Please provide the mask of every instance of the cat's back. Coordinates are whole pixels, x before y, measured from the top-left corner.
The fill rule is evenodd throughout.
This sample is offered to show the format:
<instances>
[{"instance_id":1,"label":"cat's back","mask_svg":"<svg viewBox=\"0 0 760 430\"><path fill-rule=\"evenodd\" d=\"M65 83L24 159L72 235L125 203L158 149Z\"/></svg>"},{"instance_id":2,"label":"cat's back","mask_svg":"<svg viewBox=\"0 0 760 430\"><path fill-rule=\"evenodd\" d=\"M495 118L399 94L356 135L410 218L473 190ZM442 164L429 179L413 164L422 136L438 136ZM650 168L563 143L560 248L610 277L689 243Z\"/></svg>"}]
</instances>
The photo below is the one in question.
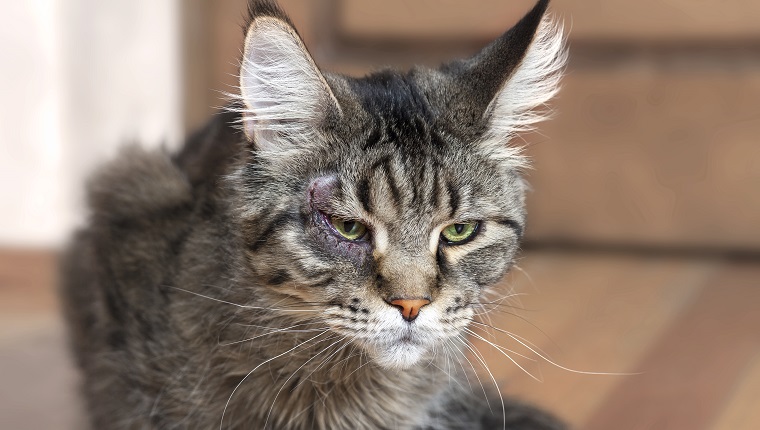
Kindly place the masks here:
<instances>
[{"instance_id":1,"label":"cat's back","mask_svg":"<svg viewBox=\"0 0 760 430\"><path fill-rule=\"evenodd\" d=\"M87 186L88 224L75 235L62 256L60 292L64 313L68 321L72 349L80 365L94 384L86 383L85 390L96 390L98 385L127 386L119 377L126 374L148 374L142 371L126 372L111 371L108 367L127 367L138 361L132 355L155 355L161 349L174 349L179 339L169 339L171 320L169 309L173 307L171 287L183 281L181 277L190 274L199 279L204 276L187 269L188 265L214 276L214 268L192 260L198 253L196 243L208 237L216 237L221 224L218 219L222 188L220 179L231 169L240 139L229 114L219 114L202 129L188 139L182 149L173 154L164 149L144 149L136 145L127 146L111 161L99 168L90 178ZM208 251L208 261L214 261L214 251ZM119 395L112 387L108 396ZM108 412L92 412L103 417ZM110 360L99 359L105 354Z\"/></svg>"}]
</instances>

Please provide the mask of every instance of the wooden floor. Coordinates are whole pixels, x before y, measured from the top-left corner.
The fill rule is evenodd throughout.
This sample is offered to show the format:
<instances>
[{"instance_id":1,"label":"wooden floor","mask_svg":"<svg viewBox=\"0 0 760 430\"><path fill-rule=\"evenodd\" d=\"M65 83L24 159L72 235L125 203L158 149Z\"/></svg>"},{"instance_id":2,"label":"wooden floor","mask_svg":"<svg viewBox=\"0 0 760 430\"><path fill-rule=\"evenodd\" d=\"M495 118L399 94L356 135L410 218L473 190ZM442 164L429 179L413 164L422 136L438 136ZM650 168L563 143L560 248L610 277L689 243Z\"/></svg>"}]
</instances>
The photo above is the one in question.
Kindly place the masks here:
<instances>
[{"instance_id":1,"label":"wooden floor","mask_svg":"<svg viewBox=\"0 0 760 430\"><path fill-rule=\"evenodd\" d=\"M471 329L486 340L472 341L506 395L515 396L553 411L579 429L602 430L616 429L753 430L760 428L760 265L707 260L536 252L525 255L515 273L498 289L501 296L514 289L520 302L492 298L491 312L481 320L503 332L476 325ZM53 290L55 257L51 254L35 252L0 252L0 382L0 429L79 429L81 414L75 394L76 375L67 358ZM481 369L478 356L469 357L484 382L492 378ZM619 375L594 375L572 371L614 373ZM537 356L535 352L553 361L558 367ZM473 378L471 386L479 390L478 381ZM488 343L501 346L504 355ZM471 366L467 361L451 365Z\"/></svg>"}]
</instances>

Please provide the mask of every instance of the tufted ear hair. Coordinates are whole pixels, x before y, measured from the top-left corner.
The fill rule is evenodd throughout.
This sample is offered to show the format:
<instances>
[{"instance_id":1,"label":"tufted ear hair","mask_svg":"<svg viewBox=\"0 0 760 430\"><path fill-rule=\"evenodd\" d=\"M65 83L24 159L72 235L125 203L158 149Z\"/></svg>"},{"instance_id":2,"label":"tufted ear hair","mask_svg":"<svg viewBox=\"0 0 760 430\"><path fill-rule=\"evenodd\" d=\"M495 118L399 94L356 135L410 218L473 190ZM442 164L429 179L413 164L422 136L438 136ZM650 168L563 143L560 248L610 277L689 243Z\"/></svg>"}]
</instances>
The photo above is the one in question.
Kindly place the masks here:
<instances>
[{"instance_id":1,"label":"tufted ear hair","mask_svg":"<svg viewBox=\"0 0 760 430\"><path fill-rule=\"evenodd\" d=\"M273 1L261 0L249 1L250 16L246 31L243 57L240 69L240 89L243 106L242 119L246 136L261 151L283 152L319 142L315 137L331 115L340 115L341 109L333 93L286 14Z\"/></svg>"},{"instance_id":2,"label":"tufted ear hair","mask_svg":"<svg viewBox=\"0 0 760 430\"><path fill-rule=\"evenodd\" d=\"M541 0L517 24L469 60L444 66L442 71L452 77L458 88L459 99L452 101L454 114L468 124L479 128L482 139L481 143L489 153L498 158L512 158L520 165L519 149L507 147L507 143L516 133L531 129L533 124L546 118L546 111L540 110L558 91L561 74L567 58L562 26L554 23L546 14L549 0Z\"/></svg>"}]
</instances>

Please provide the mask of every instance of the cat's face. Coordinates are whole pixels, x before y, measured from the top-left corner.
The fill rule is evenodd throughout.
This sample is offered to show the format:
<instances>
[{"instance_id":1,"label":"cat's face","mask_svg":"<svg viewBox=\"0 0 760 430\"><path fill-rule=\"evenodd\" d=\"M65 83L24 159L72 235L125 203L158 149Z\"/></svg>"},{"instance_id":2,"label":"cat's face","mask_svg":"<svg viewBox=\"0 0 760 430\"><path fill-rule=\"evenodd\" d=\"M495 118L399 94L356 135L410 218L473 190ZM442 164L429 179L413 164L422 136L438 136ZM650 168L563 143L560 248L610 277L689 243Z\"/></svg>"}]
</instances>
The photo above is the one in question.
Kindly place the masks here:
<instances>
[{"instance_id":1,"label":"cat's face","mask_svg":"<svg viewBox=\"0 0 760 430\"><path fill-rule=\"evenodd\" d=\"M241 192L240 211L250 270L271 292L313 311L309 316L360 347L382 367L407 369L439 349L446 349L471 321L484 289L498 281L513 263L524 223L524 186L517 171L525 161L505 143L515 131L537 119L528 112L535 102L548 100L556 85L540 87L554 78L561 64L561 38L543 23L544 35L533 37L544 10L534 11L514 29L471 60L446 66L437 71L384 72L359 79L321 74L284 18L270 11L254 18L249 28L241 77L244 127L255 151L235 179ZM529 85L540 75L539 95L509 84ZM505 60L499 51L500 43L513 48ZM506 90L533 100L513 100ZM519 70L532 62L536 70Z\"/></svg>"}]
</instances>

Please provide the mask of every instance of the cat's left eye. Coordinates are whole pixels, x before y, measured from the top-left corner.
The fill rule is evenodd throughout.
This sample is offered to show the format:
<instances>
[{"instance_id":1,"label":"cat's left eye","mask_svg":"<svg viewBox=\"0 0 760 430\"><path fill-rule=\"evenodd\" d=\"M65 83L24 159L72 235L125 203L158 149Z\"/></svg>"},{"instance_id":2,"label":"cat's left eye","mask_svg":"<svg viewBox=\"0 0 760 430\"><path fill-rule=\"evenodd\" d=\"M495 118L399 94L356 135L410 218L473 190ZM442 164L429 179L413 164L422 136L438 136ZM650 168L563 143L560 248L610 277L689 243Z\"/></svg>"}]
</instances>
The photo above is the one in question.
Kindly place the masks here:
<instances>
[{"instance_id":1,"label":"cat's left eye","mask_svg":"<svg viewBox=\"0 0 760 430\"><path fill-rule=\"evenodd\" d=\"M465 243L474 238L474 237L478 231L479 226L479 222L470 222L466 223L455 223L447 226L441 231L441 236L445 243L452 245L457 245Z\"/></svg>"},{"instance_id":2,"label":"cat's left eye","mask_svg":"<svg viewBox=\"0 0 760 430\"><path fill-rule=\"evenodd\" d=\"M346 239L351 240L360 240L366 235L367 229L365 225L358 221L352 220L345 220L334 217L330 217L330 222L337 232Z\"/></svg>"}]
</instances>

